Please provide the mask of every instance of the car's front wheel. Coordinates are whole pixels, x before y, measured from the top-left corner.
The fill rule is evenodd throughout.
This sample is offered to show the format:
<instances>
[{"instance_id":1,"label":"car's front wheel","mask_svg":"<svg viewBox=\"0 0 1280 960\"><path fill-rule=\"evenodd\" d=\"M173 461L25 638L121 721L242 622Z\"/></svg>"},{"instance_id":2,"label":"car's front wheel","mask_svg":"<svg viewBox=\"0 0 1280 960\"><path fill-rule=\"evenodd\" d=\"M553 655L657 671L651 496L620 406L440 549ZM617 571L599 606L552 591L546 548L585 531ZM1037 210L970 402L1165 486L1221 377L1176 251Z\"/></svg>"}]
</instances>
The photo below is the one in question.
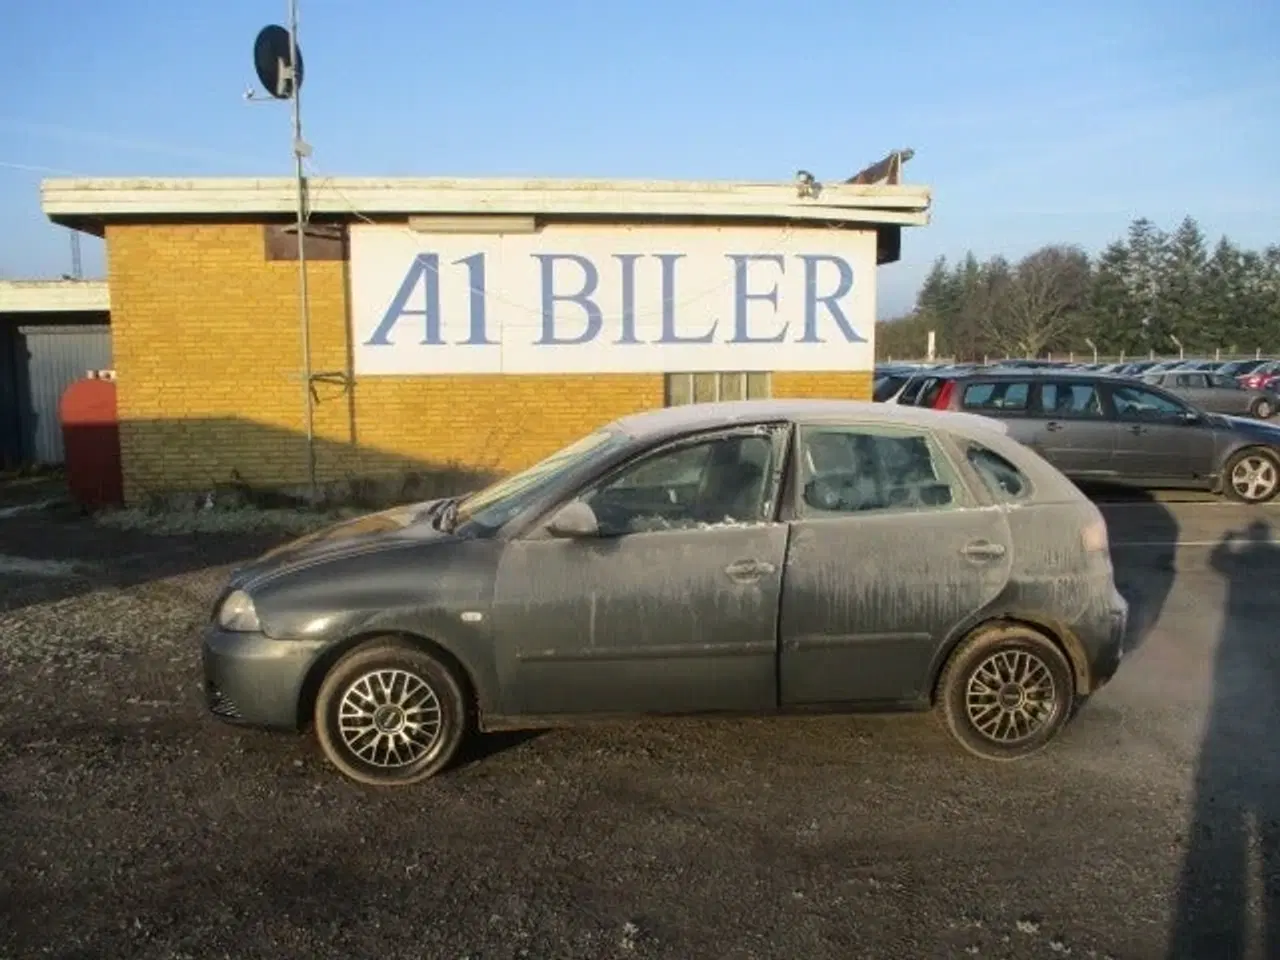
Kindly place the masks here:
<instances>
[{"instance_id":1,"label":"car's front wheel","mask_svg":"<svg viewBox=\"0 0 1280 960\"><path fill-rule=\"evenodd\" d=\"M450 667L417 646L397 639L379 639L363 644L341 658L327 674L317 695L314 719L318 740L327 759L342 773L355 781L374 786L405 786L432 777L453 761L467 730L467 709L462 684Z\"/></svg>"},{"instance_id":2,"label":"car's front wheel","mask_svg":"<svg viewBox=\"0 0 1280 960\"><path fill-rule=\"evenodd\" d=\"M1250 411L1253 417L1260 419L1268 419L1274 414L1275 409L1272 403L1266 397L1260 397L1253 404Z\"/></svg>"},{"instance_id":3,"label":"car's front wheel","mask_svg":"<svg viewBox=\"0 0 1280 960\"><path fill-rule=\"evenodd\" d=\"M940 679L937 702L938 715L954 738L969 752L988 760L1016 760L1032 755L1047 746L1068 719L1074 699L1074 676L1066 657L1052 640L1032 628L1015 625L1003 625L985 629L963 641L952 655Z\"/></svg>"},{"instance_id":4,"label":"car's front wheel","mask_svg":"<svg viewBox=\"0 0 1280 960\"><path fill-rule=\"evenodd\" d=\"M1261 448L1249 448L1238 452L1229 461L1225 469L1226 479L1225 488L1228 495L1235 500L1250 504L1264 503L1273 499L1280 490L1280 462L1274 454Z\"/></svg>"}]
</instances>

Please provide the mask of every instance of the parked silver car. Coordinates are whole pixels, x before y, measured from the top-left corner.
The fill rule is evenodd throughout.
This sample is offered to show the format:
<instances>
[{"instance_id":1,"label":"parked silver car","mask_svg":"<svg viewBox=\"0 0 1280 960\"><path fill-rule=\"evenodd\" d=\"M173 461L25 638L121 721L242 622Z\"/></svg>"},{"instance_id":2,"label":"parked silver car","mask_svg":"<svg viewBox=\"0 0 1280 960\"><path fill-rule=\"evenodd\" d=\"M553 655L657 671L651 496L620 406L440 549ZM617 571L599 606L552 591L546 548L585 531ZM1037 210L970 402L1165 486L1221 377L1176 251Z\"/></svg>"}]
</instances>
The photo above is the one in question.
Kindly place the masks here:
<instances>
[{"instance_id":1,"label":"parked silver car","mask_svg":"<svg viewBox=\"0 0 1280 960\"><path fill-rule=\"evenodd\" d=\"M887 404L794 400L695 404L629 416L601 428L540 463L474 494L394 509L343 524L273 551L233 575L213 610L202 644L207 707L221 719L288 729L313 722L325 755L345 776L374 785L403 785L444 769L471 731L552 726L594 716L933 708L959 744L980 757L1006 761L1038 752L1061 730L1077 700L1106 684L1120 664L1129 608L1114 586L1106 525L1098 509L1061 473L988 418Z\"/></svg>"}]
</instances>

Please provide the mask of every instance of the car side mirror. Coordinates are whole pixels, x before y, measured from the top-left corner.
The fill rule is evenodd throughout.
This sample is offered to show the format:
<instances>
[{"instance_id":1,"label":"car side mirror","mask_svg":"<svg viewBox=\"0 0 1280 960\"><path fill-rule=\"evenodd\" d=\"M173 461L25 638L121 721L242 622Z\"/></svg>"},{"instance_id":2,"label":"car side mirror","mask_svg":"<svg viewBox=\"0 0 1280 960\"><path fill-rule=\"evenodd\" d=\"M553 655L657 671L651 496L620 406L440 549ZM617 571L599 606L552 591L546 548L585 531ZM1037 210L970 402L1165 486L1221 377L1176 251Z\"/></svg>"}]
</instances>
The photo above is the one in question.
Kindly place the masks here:
<instances>
[{"instance_id":1,"label":"car side mirror","mask_svg":"<svg viewBox=\"0 0 1280 960\"><path fill-rule=\"evenodd\" d=\"M553 536L563 538L585 538L599 536L599 527L598 520L591 506L584 501L576 499L564 505L553 515L546 528Z\"/></svg>"},{"instance_id":2,"label":"car side mirror","mask_svg":"<svg viewBox=\"0 0 1280 960\"><path fill-rule=\"evenodd\" d=\"M1181 413L1180 418L1185 424L1192 425L1199 423L1201 419L1199 414L1193 411L1187 410Z\"/></svg>"}]
</instances>

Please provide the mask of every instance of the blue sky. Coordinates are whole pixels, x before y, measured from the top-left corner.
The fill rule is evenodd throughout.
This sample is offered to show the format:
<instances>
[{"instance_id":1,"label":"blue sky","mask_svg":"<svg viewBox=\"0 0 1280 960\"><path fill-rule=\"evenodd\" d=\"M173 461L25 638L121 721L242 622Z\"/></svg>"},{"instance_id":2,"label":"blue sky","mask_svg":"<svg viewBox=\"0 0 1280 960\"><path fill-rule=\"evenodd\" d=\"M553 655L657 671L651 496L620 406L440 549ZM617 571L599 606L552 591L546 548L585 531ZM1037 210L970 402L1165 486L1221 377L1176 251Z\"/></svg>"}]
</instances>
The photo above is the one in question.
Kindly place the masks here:
<instances>
[{"instance_id":1,"label":"blue sky","mask_svg":"<svg viewBox=\"0 0 1280 960\"><path fill-rule=\"evenodd\" d=\"M934 189L934 223L906 232L902 262L880 270L880 316L902 312L935 255L1024 253L1046 242L1071 241L1096 251L1141 214L1169 227L1189 213L1214 237L1225 232L1248 247L1280 242L1280 8L1276 0L1077 0L1071 3L922 0L913 3L765 2L758 0L598 0L594 1L301 0L305 124L318 172L343 175L572 176L787 180L801 167L826 180L847 176L898 146L916 149L907 176ZM52 276L69 269L69 241L39 211L38 188L42 175L283 175L290 172L288 113L282 104L246 104L253 36L263 24L283 21L287 3L229 0L160 4L131 0L5 0L0 61L0 277ZM84 241L86 271L102 271L101 244Z\"/></svg>"}]
</instances>

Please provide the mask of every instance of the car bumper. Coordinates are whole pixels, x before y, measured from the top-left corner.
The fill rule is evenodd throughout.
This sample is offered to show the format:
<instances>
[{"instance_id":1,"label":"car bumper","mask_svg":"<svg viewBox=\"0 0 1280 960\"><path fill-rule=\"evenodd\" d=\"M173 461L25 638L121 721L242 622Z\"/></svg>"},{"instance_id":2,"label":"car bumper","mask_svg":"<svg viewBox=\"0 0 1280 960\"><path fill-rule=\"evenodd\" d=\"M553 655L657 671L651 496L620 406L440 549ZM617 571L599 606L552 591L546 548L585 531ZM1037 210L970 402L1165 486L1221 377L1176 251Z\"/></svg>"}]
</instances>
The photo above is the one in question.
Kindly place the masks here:
<instances>
[{"instance_id":1,"label":"car bumper","mask_svg":"<svg viewBox=\"0 0 1280 960\"><path fill-rule=\"evenodd\" d=\"M215 717L226 722L282 729L300 728L299 704L305 682L324 647L324 643L289 640L273 640L260 633L229 632L210 626L203 633L202 658L206 707Z\"/></svg>"},{"instance_id":2,"label":"car bumper","mask_svg":"<svg viewBox=\"0 0 1280 960\"><path fill-rule=\"evenodd\" d=\"M1107 684L1115 675L1124 657L1129 615L1129 604L1113 585L1107 604L1085 623L1076 628L1088 654L1090 692L1095 692Z\"/></svg>"}]
</instances>

